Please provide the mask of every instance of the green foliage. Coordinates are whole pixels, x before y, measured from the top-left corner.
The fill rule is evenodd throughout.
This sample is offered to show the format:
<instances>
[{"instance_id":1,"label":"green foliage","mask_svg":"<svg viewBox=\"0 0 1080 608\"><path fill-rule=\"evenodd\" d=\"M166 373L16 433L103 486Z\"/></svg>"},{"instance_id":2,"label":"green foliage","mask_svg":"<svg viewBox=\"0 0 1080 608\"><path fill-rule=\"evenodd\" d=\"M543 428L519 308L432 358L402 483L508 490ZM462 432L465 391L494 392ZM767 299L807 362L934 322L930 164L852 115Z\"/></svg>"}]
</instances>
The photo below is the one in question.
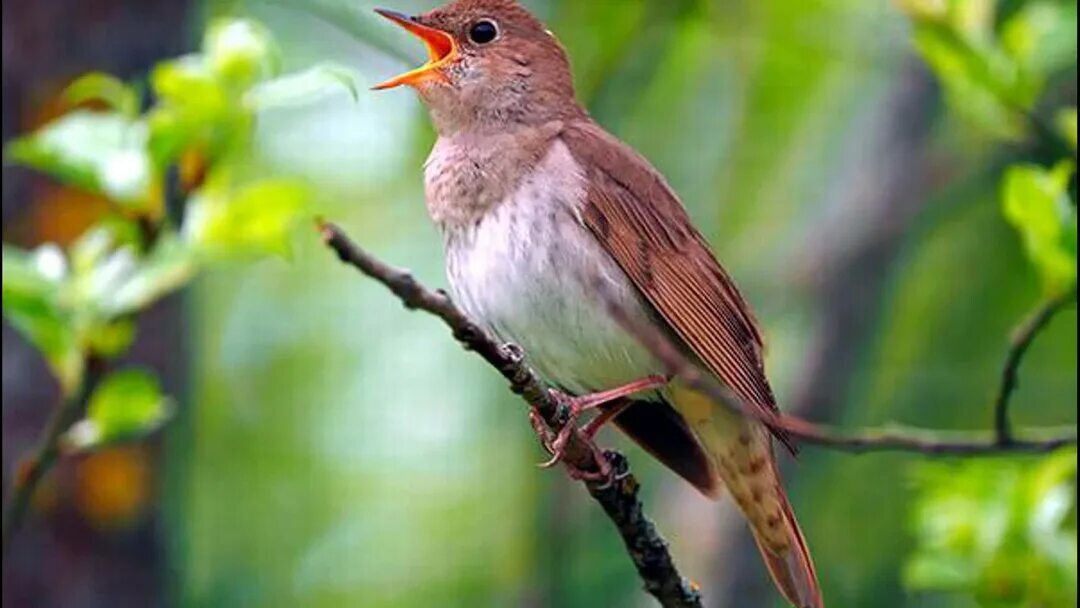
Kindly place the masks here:
<instances>
[{"instance_id":1,"label":"green foliage","mask_svg":"<svg viewBox=\"0 0 1080 608\"><path fill-rule=\"evenodd\" d=\"M1029 261L1041 279L1045 298L1058 295L1076 286L1077 273L1077 212L1069 191L1076 157L1076 109L1057 108L1047 122L1037 115L1047 82L1060 73L1075 68L1077 45L1077 3L1057 0L1022 0L1004 3L991 0L907 0L900 3L914 20L914 43L939 78L951 108L983 134L1006 142L1037 137L1043 147L1061 156L1050 168L1026 161L1007 168L1001 180L1002 215L1019 234ZM918 548L907 564L904 581L911 590L964 592L987 606L1074 606L1076 601L1076 532L1075 511L1076 453L1070 450L1035 462L1000 460L951 465L923 465L916 470L920 501L915 513Z\"/></svg>"},{"instance_id":2,"label":"green foliage","mask_svg":"<svg viewBox=\"0 0 1080 608\"><path fill-rule=\"evenodd\" d=\"M208 66L220 82L238 88L245 88L257 82L276 75L280 70L280 52L269 33L262 25L250 20L221 19L210 24L204 40L204 52Z\"/></svg>"},{"instance_id":3,"label":"green foliage","mask_svg":"<svg viewBox=\"0 0 1080 608\"><path fill-rule=\"evenodd\" d=\"M1075 155L1077 148L1077 136L1078 128L1077 109L1074 107L1063 109L1059 112L1056 118L1056 126L1061 135L1069 145Z\"/></svg>"},{"instance_id":4,"label":"green foliage","mask_svg":"<svg viewBox=\"0 0 1080 608\"><path fill-rule=\"evenodd\" d=\"M85 356L115 357L123 353L131 343L135 330L132 321L127 317L188 282L196 270L191 251L174 236L163 235L148 253L142 254L136 244L124 241L123 231L134 229L130 223L111 221L96 226L81 237L66 254L56 245L45 245L31 252L5 245L3 252L3 304L5 316L42 352L67 394L74 392L82 378Z\"/></svg>"},{"instance_id":5,"label":"green foliage","mask_svg":"<svg viewBox=\"0 0 1080 608\"><path fill-rule=\"evenodd\" d=\"M76 111L63 117L34 134L14 141L7 148L8 159L49 174L60 181L103 195L134 211L149 211L155 204L160 206L160 198L155 198L160 183L155 181L146 147L148 135L145 124L117 112Z\"/></svg>"},{"instance_id":6,"label":"green foliage","mask_svg":"<svg viewBox=\"0 0 1080 608\"><path fill-rule=\"evenodd\" d=\"M83 370L83 359L78 339L69 316L61 305L61 292L68 274L67 262L61 250L54 245L45 245L32 252L24 251L4 244L3 249L2 280L3 290L3 312L13 327L22 333L43 355L65 392L71 393L78 386Z\"/></svg>"},{"instance_id":7,"label":"green foliage","mask_svg":"<svg viewBox=\"0 0 1080 608\"><path fill-rule=\"evenodd\" d=\"M261 25L250 20L222 19L209 26L201 52L161 63L152 70L149 81L153 104L142 112L139 91L112 76L93 72L74 81L64 97L77 108L35 132L7 144L6 159L46 173L63 184L99 194L112 202L110 213L65 250L55 243L29 251L3 245L3 311L6 318L42 353L67 396L78 392L89 357L116 357L128 350L136 331L133 317L162 297L188 284L204 266L222 258L288 253L288 234L309 208L310 191L303 181L281 176L258 176L245 162L258 111L275 105L304 102L344 88L356 95L350 71L329 64L278 78L280 59L275 42ZM164 420L165 405L155 381L141 371L112 375L92 398L87 418L73 429L69 439L82 449L148 430ZM172 170L179 174L180 187L167 187ZM185 208L183 225L168 211Z\"/></svg>"},{"instance_id":8,"label":"green foliage","mask_svg":"<svg viewBox=\"0 0 1080 608\"><path fill-rule=\"evenodd\" d=\"M65 435L65 444L69 449L82 450L101 447L113 443L141 437L158 429L170 416L172 409L170 402L162 393L157 379L149 372L142 370L125 370L112 374L103 380L89 399L86 417L72 426Z\"/></svg>"},{"instance_id":9,"label":"green foliage","mask_svg":"<svg viewBox=\"0 0 1080 608\"><path fill-rule=\"evenodd\" d=\"M307 207L310 192L304 183L282 178L270 178L246 184L239 188L231 189L229 184L209 184L189 202L189 220L185 227L186 237L209 253L225 255L250 254L269 254L288 255L290 251L288 237L295 220Z\"/></svg>"},{"instance_id":10,"label":"green foliage","mask_svg":"<svg viewBox=\"0 0 1080 608\"><path fill-rule=\"evenodd\" d=\"M1040 460L993 459L951 464L929 463L916 467L915 484L920 496L913 515L917 546L904 571L905 584L912 590L971 593L983 606L1036 606L1059 607L1076 605L1077 538L1076 533L1076 451L1065 450Z\"/></svg>"},{"instance_id":11,"label":"green foliage","mask_svg":"<svg viewBox=\"0 0 1080 608\"><path fill-rule=\"evenodd\" d=\"M899 3L915 21L914 42L918 50L940 78L950 105L959 114L990 135L1008 139L1022 138L1029 130L1026 117L1038 99L1048 79L1076 62L1077 4L1055 0L1026 0L1008 14L999 14L996 0L905 0Z\"/></svg>"},{"instance_id":12,"label":"green foliage","mask_svg":"<svg viewBox=\"0 0 1080 608\"><path fill-rule=\"evenodd\" d=\"M1042 278L1045 290L1050 294L1060 293L1075 285L1077 270L1077 216L1075 207L1067 194L1068 186L1073 170L1072 162L1064 161L1050 171L1034 165L1017 165L1009 168L1004 178L1003 209L1006 217L1022 235L1027 255Z\"/></svg>"},{"instance_id":13,"label":"green foliage","mask_svg":"<svg viewBox=\"0 0 1080 608\"><path fill-rule=\"evenodd\" d=\"M116 77L102 73L93 72L82 76L69 85L65 93L65 97L68 102L75 105L96 101L104 104L111 109L127 117L136 117L139 113L139 97L138 92Z\"/></svg>"}]
</instances>

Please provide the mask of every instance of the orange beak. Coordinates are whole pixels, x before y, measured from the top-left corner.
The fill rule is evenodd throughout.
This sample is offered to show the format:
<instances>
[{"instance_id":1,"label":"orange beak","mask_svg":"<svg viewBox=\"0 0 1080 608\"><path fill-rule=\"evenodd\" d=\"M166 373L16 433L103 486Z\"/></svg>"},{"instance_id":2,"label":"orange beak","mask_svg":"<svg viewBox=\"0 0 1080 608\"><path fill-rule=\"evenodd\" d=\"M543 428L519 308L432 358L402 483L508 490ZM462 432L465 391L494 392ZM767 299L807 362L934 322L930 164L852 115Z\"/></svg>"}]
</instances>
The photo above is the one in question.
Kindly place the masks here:
<instances>
[{"instance_id":1,"label":"orange beak","mask_svg":"<svg viewBox=\"0 0 1080 608\"><path fill-rule=\"evenodd\" d=\"M421 67L405 73L373 87L374 90L382 90L404 85L414 86L431 79L446 79L440 69L458 57L457 45L452 36L444 31L422 25L418 23L412 18L397 12L381 9L375 9L376 13L392 21L419 38L425 43L429 56L429 61Z\"/></svg>"}]
</instances>

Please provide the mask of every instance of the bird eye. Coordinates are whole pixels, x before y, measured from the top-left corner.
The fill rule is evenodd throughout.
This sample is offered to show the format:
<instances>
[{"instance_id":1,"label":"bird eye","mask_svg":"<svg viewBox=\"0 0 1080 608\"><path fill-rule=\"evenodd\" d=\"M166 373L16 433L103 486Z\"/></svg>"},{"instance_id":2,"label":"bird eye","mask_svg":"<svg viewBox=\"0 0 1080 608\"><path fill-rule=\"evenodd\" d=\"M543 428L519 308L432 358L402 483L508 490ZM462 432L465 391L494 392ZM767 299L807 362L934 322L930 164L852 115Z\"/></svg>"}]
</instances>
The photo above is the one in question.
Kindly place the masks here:
<instances>
[{"instance_id":1,"label":"bird eye","mask_svg":"<svg viewBox=\"0 0 1080 608\"><path fill-rule=\"evenodd\" d=\"M472 25L469 31L469 37L471 41L477 44L486 44L494 40L498 35L498 29L495 23L489 20L481 20Z\"/></svg>"}]
</instances>

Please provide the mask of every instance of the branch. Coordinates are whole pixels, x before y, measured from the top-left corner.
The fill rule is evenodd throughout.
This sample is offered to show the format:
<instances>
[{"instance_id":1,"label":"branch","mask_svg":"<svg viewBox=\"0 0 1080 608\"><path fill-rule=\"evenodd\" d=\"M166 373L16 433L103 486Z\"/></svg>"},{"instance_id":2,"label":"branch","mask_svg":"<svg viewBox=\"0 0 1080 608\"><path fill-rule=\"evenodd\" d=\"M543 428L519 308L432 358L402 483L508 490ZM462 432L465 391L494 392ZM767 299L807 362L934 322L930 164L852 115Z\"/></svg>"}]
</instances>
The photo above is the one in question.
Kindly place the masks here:
<instances>
[{"instance_id":1,"label":"branch","mask_svg":"<svg viewBox=\"0 0 1080 608\"><path fill-rule=\"evenodd\" d=\"M474 351L506 378L512 391L533 407L553 432L557 433L570 422L568 408L553 398L539 376L524 363L523 353L516 346L499 344L462 312L444 292L428 290L406 271L389 266L369 254L351 241L336 225L320 222L319 228L325 242L341 260L384 285L411 310L421 310L440 318L452 331L454 336L466 349ZM609 450L606 454L616 473L613 482L607 485L585 482L589 493L601 506L618 530L646 589L665 607L702 607L702 598L697 588L680 575L668 550L667 544L645 512L638 496L640 485L631 472L623 455ZM592 451L588 449L580 432L576 430L568 444L564 461L582 470L597 471L598 466Z\"/></svg>"},{"instance_id":2,"label":"branch","mask_svg":"<svg viewBox=\"0 0 1080 608\"><path fill-rule=\"evenodd\" d=\"M71 395L54 410L43 435L33 455L27 460L22 461L16 468L12 488L4 506L2 529L2 552L6 554L15 533L20 528L36 488L55 464L61 453L60 442L63 435L78 418L103 374L101 362L94 358L88 358L85 375L77 391Z\"/></svg>"},{"instance_id":3,"label":"branch","mask_svg":"<svg viewBox=\"0 0 1080 608\"><path fill-rule=\"evenodd\" d=\"M1027 431L1028 438L1018 439L1007 433L960 433L898 427L845 432L780 412L770 412L751 407L732 390L701 370L684 356L663 333L654 327L635 322L611 297L605 297L609 311L623 327L636 336L639 340L666 369L669 375L677 377L688 386L747 416L756 418L771 428L803 442L852 453L895 451L940 455L982 456L1021 452L1044 453L1077 443L1076 429L1040 429ZM1053 300L1037 312L1016 334L1006 368L999 408L1004 409L1015 383L1016 369L1032 340L1054 314L1069 301L1074 293L1063 298ZM603 290L604 284L597 282L596 289Z\"/></svg>"},{"instance_id":4,"label":"branch","mask_svg":"<svg viewBox=\"0 0 1080 608\"><path fill-rule=\"evenodd\" d=\"M1017 387L1019 366L1035 338L1046 326L1053 317L1076 298L1075 286L1073 289L1046 301L1015 329L1012 335L1001 377L1000 387L994 405L994 421L997 439L1000 444L1012 444L1015 440L1013 435L1009 418L1009 406L1012 395Z\"/></svg>"}]
</instances>

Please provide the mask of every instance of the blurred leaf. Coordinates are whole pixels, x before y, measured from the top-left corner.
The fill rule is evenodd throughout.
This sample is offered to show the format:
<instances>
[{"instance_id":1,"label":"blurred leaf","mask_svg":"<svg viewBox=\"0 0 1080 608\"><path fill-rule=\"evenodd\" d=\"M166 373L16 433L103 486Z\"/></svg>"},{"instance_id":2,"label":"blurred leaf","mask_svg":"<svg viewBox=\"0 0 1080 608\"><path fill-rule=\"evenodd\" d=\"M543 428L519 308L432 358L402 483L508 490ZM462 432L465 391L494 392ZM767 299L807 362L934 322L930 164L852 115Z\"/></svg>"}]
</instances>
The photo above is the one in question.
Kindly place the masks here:
<instances>
[{"instance_id":1,"label":"blurred leaf","mask_svg":"<svg viewBox=\"0 0 1080 608\"><path fill-rule=\"evenodd\" d=\"M948 4L943 0L896 0L897 7L905 13L910 18L917 22L942 23L946 21L948 17Z\"/></svg>"},{"instance_id":2,"label":"blurred leaf","mask_svg":"<svg viewBox=\"0 0 1080 608\"><path fill-rule=\"evenodd\" d=\"M915 479L920 498L914 513L917 548L904 569L904 583L911 590L958 591L973 594L985 606L1072 606L1076 600L1076 519L1069 520L1066 514L1075 513L1076 451L1066 449L1039 460L996 459L964 462L957 464L927 463L915 468Z\"/></svg>"},{"instance_id":3,"label":"blurred leaf","mask_svg":"<svg viewBox=\"0 0 1080 608\"><path fill-rule=\"evenodd\" d=\"M1035 266L1043 280L1044 288L1048 293L1059 293L1071 287L1076 281L1076 252L1077 224L1076 211L1068 196L1068 183L1074 167L1068 162L1063 162L1051 170L1032 165L1015 165L1006 172L1003 189L1003 207L1005 216L1021 234L1029 258Z\"/></svg>"},{"instance_id":4,"label":"blurred leaf","mask_svg":"<svg viewBox=\"0 0 1080 608\"><path fill-rule=\"evenodd\" d=\"M210 24L205 37L203 47L210 69L229 89L242 90L263 79L276 75L280 69L280 53L269 32L262 25L250 20L240 19L219 19Z\"/></svg>"},{"instance_id":5,"label":"blurred leaf","mask_svg":"<svg viewBox=\"0 0 1080 608\"><path fill-rule=\"evenodd\" d=\"M1035 0L1022 3L1013 10L1005 12L1001 26L995 30L998 7L992 0L902 0L899 4L915 22L914 44L940 79L950 106L960 115L994 137L1014 139L1023 135L1026 128L1023 116L1032 110L1050 77L1075 64L1077 44L1076 25L1077 13L1075 4L1053 0Z\"/></svg>"},{"instance_id":6,"label":"blurred leaf","mask_svg":"<svg viewBox=\"0 0 1080 608\"><path fill-rule=\"evenodd\" d=\"M167 104L173 104L209 117L213 117L229 104L228 96L213 72L209 69L203 56L195 54L191 54L157 64L151 74L151 85L156 96Z\"/></svg>"},{"instance_id":7,"label":"blurred leaf","mask_svg":"<svg viewBox=\"0 0 1080 608\"><path fill-rule=\"evenodd\" d=\"M93 393L87 406L87 417L73 425L66 435L66 442L69 447L82 450L98 447L120 440L143 436L159 428L171 414L171 405L162 393L157 379L150 373L140 370L126 370L109 375Z\"/></svg>"},{"instance_id":8,"label":"blurred leaf","mask_svg":"<svg viewBox=\"0 0 1080 608\"><path fill-rule=\"evenodd\" d=\"M247 92L245 99L249 106L256 109L300 105L315 102L327 96L341 92L342 88L348 91L355 102L359 98L355 72L346 67L330 63L323 63L298 73L286 75L257 85Z\"/></svg>"},{"instance_id":9,"label":"blurred leaf","mask_svg":"<svg viewBox=\"0 0 1080 608\"><path fill-rule=\"evenodd\" d=\"M1058 71L1076 63L1077 39L1077 8L1075 2L1070 3L1055 1L1035 1L1026 3L1008 19L1001 29L1002 44L1007 53L1018 61L1020 66L1039 79L1043 80Z\"/></svg>"},{"instance_id":10,"label":"blurred leaf","mask_svg":"<svg viewBox=\"0 0 1080 608\"><path fill-rule=\"evenodd\" d=\"M129 249L121 249L114 253L109 260L98 269L93 278L96 302L103 314L111 317L137 311L183 286L192 279L197 269L193 253L184 242L172 235L163 235L154 248L144 259L136 260Z\"/></svg>"},{"instance_id":11,"label":"blurred leaf","mask_svg":"<svg viewBox=\"0 0 1080 608\"><path fill-rule=\"evenodd\" d=\"M285 178L272 178L249 184L234 190L221 184L209 184L191 199L183 232L196 246L212 255L238 256L269 254L286 256L290 253L289 234L307 208L311 195L309 187L302 181Z\"/></svg>"},{"instance_id":12,"label":"blurred leaf","mask_svg":"<svg viewBox=\"0 0 1080 608\"><path fill-rule=\"evenodd\" d=\"M1074 152L1077 150L1077 135L1078 127L1077 110L1074 106L1073 108L1062 109L1057 115L1055 121L1058 130L1072 148Z\"/></svg>"},{"instance_id":13,"label":"blurred leaf","mask_svg":"<svg viewBox=\"0 0 1080 608\"><path fill-rule=\"evenodd\" d=\"M59 292L67 274L66 261L58 247L51 245L43 246L32 254L4 244L3 249L3 313L13 327L41 352L67 395L79 385L83 370L83 357L78 338L71 319L58 304Z\"/></svg>"},{"instance_id":14,"label":"blurred leaf","mask_svg":"<svg viewBox=\"0 0 1080 608\"><path fill-rule=\"evenodd\" d=\"M70 247L68 253L72 268L72 273L76 276L89 274L110 253L116 249L124 246L138 248L142 243L142 237L139 228L135 222L123 217L112 215L104 218L81 235Z\"/></svg>"},{"instance_id":15,"label":"blurred leaf","mask_svg":"<svg viewBox=\"0 0 1080 608\"><path fill-rule=\"evenodd\" d=\"M915 35L915 45L941 81L949 105L961 116L992 136L1014 140L1023 134L1023 121L1013 107L1025 107L1033 102L1036 94L1031 85L1021 80L1018 73L1009 64L1007 58L991 49L979 49L972 46L945 27L936 24L917 28Z\"/></svg>"},{"instance_id":16,"label":"blurred leaf","mask_svg":"<svg viewBox=\"0 0 1080 608\"><path fill-rule=\"evenodd\" d=\"M201 55L189 55L175 60L158 64L151 74L152 86L161 103L147 114L149 149L155 164L162 170L174 161L189 147L200 148L213 155L221 154L250 123L243 110L223 87L215 75L209 69Z\"/></svg>"},{"instance_id":17,"label":"blurred leaf","mask_svg":"<svg viewBox=\"0 0 1080 608\"><path fill-rule=\"evenodd\" d=\"M64 94L65 98L72 104L80 104L91 101L99 101L104 103L111 109L128 118L135 118L139 113L140 102L138 93L131 87L118 78L108 74L97 72L92 72L82 76L69 85Z\"/></svg>"},{"instance_id":18,"label":"blurred leaf","mask_svg":"<svg viewBox=\"0 0 1080 608\"><path fill-rule=\"evenodd\" d=\"M120 319L115 321L102 323L90 329L87 338L88 346L94 354L108 358L116 357L126 352L133 342L136 331L136 323L130 319Z\"/></svg>"},{"instance_id":19,"label":"blurred leaf","mask_svg":"<svg viewBox=\"0 0 1080 608\"><path fill-rule=\"evenodd\" d=\"M135 121L116 112L106 113L76 111L64 116L35 133L11 142L5 150L9 159L41 171L69 184L102 194L129 208L152 210L157 190L155 177L146 151L147 131L145 122Z\"/></svg>"}]
</instances>

